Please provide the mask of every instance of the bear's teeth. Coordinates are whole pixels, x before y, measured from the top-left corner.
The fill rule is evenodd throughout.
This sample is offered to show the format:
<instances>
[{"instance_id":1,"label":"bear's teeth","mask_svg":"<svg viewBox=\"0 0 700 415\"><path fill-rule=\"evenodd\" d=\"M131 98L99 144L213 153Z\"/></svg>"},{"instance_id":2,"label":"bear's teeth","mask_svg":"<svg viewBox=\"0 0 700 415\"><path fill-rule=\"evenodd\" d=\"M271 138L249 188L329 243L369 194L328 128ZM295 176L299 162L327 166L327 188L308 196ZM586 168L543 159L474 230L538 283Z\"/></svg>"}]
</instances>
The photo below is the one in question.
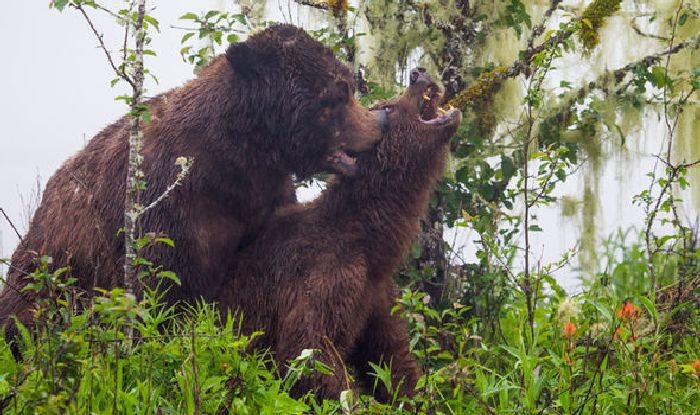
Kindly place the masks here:
<instances>
[{"instance_id":1,"label":"bear's teeth","mask_svg":"<svg viewBox=\"0 0 700 415\"><path fill-rule=\"evenodd\" d=\"M341 162L345 164L352 165L353 165L356 163L356 159L354 157L350 157L348 154L343 152L342 154L341 152Z\"/></svg>"},{"instance_id":2,"label":"bear's teeth","mask_svg":"<svg viewBox=\"0 0 700 415\"><path fill-rule=\"evenodd\" d=\"M439 107L437 109L438 114L442 116L449 112L450 111L451 111L455 108L451 105L448 105L447 108Z\"/></svg>"}]
</instances>

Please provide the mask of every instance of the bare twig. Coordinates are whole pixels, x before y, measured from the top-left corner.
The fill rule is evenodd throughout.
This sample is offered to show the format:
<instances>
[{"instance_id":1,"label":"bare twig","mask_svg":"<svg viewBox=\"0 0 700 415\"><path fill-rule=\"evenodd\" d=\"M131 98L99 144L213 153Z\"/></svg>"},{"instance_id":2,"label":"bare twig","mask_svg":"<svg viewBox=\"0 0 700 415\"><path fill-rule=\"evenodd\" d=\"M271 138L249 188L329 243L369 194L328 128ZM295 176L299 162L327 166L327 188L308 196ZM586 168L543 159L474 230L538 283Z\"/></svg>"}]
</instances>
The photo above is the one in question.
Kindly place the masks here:
<instances>
[{"instance_id":1,"label":"bare twig","mask_svg":"<svg viewBox=\"0 0 700 415\"><path fill-rule=\"evenodd\" d=\"M666 127L666 147L665 160L660 156L656 158L662 161L667 167L667 174L666 181L660 192L652 209L647 212L647 219L645 231L645 241L647 253L647 266L650 276L650 286L651 297L654 302L656 298L657 282L657 276L654 267L654 248L652 245L652 228L662 202L667 193L671 193L670 197L671 210L674 221L674 226L678 227L680 231L684 248L686 243L686 233L684 227L680 224L671 186L685 167L683 164L676 166L671 161L673 138L679 117L678 113L671 121L669 113L668 82L664 82L663 91L663 106L664 120ZM673 45L676 35L680 13L684 6L683 1L681 1L675 14L672 25L668 51L677 49L680 44L675 46ZM666 59L664 72L664 76L667 76L672 53L665 54ZM661 59L660 55L654 59ZM654 186L654 180L650 185Z\"/></svg>"},{"instance_id":2,"label":"bare twig","mask_svg":"<svg viewBox=\"0 0 700 415\"><path fill-rule=\"evenodd\" d=\"M6 213L2 207L0 207L0 213L2 214L9 225L13 230L18 238L21 244L22 241L23 243L23 238L14 224Z\"/></svg>"},{"instance_id":3,"label":"bare twig","mask_svg":"<svg viewBox=\"0 0 700 415\"><path fill-rule=\"evenodd\" d=\"M564 0L551 0L550 6L544 14L541 23L533 27L530 35L527 42L527 48L533 48L534 39L539 36L544 32L544 27L546 23L553 13L558 7L562 2Z\"/></svg>"},{"instance_id":4,"label":"bare twig","mask_svg":"<svg viewBox=\"0 0 700 415\"><path fill-rule=\"evenodd\" d=\"M182 181L186 178L193 163L194 159L179 158L176 163L180 165L181 169L173 183L168 186L165 191L158 196L158 198L148 205L140 210L139 216L143 214L156 206L161 202L168 197L171 192L178 186L181 185Z\"/></svg>"},{"instance_id":5,"label":"bare twig","mask_svg":"<svg viewBox=\"0 0 700 415\"><path fill-rule=\"evenodd\" d=\"M248 31L238 29L234 29L226 26L214 26L209 29L216 31L223 31L235 33L240 34L246 34L250 32ZM196 32L200 30L200 28L190 27L186 27L173 25L169 25L170 28L179 30L183 30L187 31Z\"/></svg>"},{"instance_id":6,"label":"bare twig","mask_svg":"<svg viewBox=\"0 0 700 415\"><path fill-rule=\"evenodd\" d=\"M679 52L687 47L692 46L698 47L700 44L700 35L674 45L670 45L666 50L654 54L648 55L641 59L630 63L614 71L613 72L616 78L617 79L633 69L637 66L642 65L648 67L660 61L664 57L668 57Z\"/></svg>"},{"instance_id":7,"label":"bare twig","mask_svg":"<svg viewBox=\"0 0 700 415\"><path fill-rule=\"evenodd\" d=\"M107 59L115 74L135 88L135 84L126 74L123 70L117 67L112 58L112 57L103 40L103 35L98 32L89 16L87 14L81 4L71 4L72 7L81 12L91 29L93 33L99 41L100 47L103 51Z\"/></svg>"},{"instance_id":8,"label":"bare twig","mask_svg":"<svg viewBox=\"0 0 700 415\"><path fill-rule=\"evenodd\" d=\"M641 17L645 17L643 16L635 16L630 20L630 25L634 32L641 36L655 39L664 41L668 41L670 39L666 37L653 34L644 32L640 29L636 22L637 18Z\"/></svg>"}]
</instances>

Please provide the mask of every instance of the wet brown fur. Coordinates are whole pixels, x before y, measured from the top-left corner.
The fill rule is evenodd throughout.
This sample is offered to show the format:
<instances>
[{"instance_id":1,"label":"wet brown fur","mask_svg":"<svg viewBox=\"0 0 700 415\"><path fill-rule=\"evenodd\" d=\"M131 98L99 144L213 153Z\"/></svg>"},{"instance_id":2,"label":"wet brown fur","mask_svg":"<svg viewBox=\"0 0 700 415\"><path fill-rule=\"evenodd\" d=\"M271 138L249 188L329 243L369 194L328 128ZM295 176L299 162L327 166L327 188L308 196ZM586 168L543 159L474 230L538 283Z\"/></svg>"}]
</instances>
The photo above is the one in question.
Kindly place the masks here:
<instances>
[{"instance_id":1,"label":"wet brown fur","mask_svg":"<svg viewBox=\"0 0 700 415\"><path fill-rule=\"evenodd\" d=\"M394 388L401 382L400 393L410 394L421 374L409 350L406 322L397 315L390 315L397 294L393 276L419 231L419 221L426 211L430 195L443 170L449 141L457 126L427 126L419 121L414 97L424 95L413 93L409 89L403 96L392 102L388 116L390 129L375 151L362 154L358 159L358 174L353 177L341 177L311 203L280 208L253 244L242 252L234 275L225 281L222 291L222 310L240 310L250 329L264 329L263 345L272 349L281 368L307 348L321 349L320 359L332 368L334 373L302 380L296 387L297 394L314 388L320 398L338 398L340 391L351 388L345 377L346 364L353 367L362 384L371 388L373 383L368 362L391 364ZM379 399L388 400L387 392L381 385L375 394Z\"/></svg>"},{"instance_id":2,"label":"wet brown fur","mask_svg":"<svg viewBox=\"0 0 700 415\"><path fill-rule=\"evenodd\" d=\"M215 58L196 79L147 101L152 121L143 127L143 167L148 186L141 196L143 205L155 200L175 178L179 168L174 164L177 157L186 156L195 159L190 174L164 201L140 218L140 227L145 232L163 233L175 241L176 248L155 248L143 253L153 262L177 273L183 284L169 291L168 300L217 299L219 279L233 267L237 251L252 241L276 207L295 200L290 174L302 176L329 168L328 157L339 146L361 151L370 149L380 137L379 125L372 124L372 115L352 98L352 75L328 49L301 30L289 25L278 25L251 37L245 42L231 45L226 54ZM123 273L123 235L117 233L123 223L129 127L128 116L104 128L79 152L63 164L49 180L28 232L12 257L7 282L0 296L0 327L15 313L25 325L32 323L31 309L36 296L19 290L26 284L25 275L37 267L37 254L52 256L54 267L70 266L69 274L77 278L77 285L88 293L95 287L109 288L120 284Z\"/></svg>"}]
</instances>

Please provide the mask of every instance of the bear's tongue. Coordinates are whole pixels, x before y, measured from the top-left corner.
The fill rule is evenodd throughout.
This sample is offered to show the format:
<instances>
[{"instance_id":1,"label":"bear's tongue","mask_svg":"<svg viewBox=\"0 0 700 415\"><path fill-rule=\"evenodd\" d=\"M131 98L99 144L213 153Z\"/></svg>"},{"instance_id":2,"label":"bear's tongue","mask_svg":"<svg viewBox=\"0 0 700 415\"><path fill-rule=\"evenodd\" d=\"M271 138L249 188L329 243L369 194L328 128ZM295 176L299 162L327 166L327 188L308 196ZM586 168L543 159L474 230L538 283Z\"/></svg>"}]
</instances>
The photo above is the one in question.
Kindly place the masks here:
<instances>
[{"instance_id":1,"label":"bear's tongue","mask_svg":"<svg viewBox=\"0 0 700 415\"><path fill-rule=\"evenodd\" d=\"M350 157L346 152L341 150L337 150L335 153L335 161L348 166L354 166L356 162L356 160L354 157Z\"/></svg>"}]
</instances>

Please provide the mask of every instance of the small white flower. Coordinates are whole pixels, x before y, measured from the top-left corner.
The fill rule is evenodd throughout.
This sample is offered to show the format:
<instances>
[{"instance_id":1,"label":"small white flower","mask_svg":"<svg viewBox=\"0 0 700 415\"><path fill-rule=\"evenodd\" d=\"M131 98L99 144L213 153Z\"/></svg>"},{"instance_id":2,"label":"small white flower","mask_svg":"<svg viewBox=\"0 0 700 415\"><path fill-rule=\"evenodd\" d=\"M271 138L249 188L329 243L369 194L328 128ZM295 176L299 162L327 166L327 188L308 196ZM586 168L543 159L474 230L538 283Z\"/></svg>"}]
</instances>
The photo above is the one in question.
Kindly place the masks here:
<instances>
[{"instance_id":1,"label":"small white flower","mask_svg":"<svg viewBox=\"0 0 700 415\"><path fill-rule=\"evenodd\" d=\"M563 321L567 321L575 317L579 314L580 308L578 303L575 299L571 298L565 298L560 304L557 311L557 316L559 320Z\"/></svg>"}]
</instances>

